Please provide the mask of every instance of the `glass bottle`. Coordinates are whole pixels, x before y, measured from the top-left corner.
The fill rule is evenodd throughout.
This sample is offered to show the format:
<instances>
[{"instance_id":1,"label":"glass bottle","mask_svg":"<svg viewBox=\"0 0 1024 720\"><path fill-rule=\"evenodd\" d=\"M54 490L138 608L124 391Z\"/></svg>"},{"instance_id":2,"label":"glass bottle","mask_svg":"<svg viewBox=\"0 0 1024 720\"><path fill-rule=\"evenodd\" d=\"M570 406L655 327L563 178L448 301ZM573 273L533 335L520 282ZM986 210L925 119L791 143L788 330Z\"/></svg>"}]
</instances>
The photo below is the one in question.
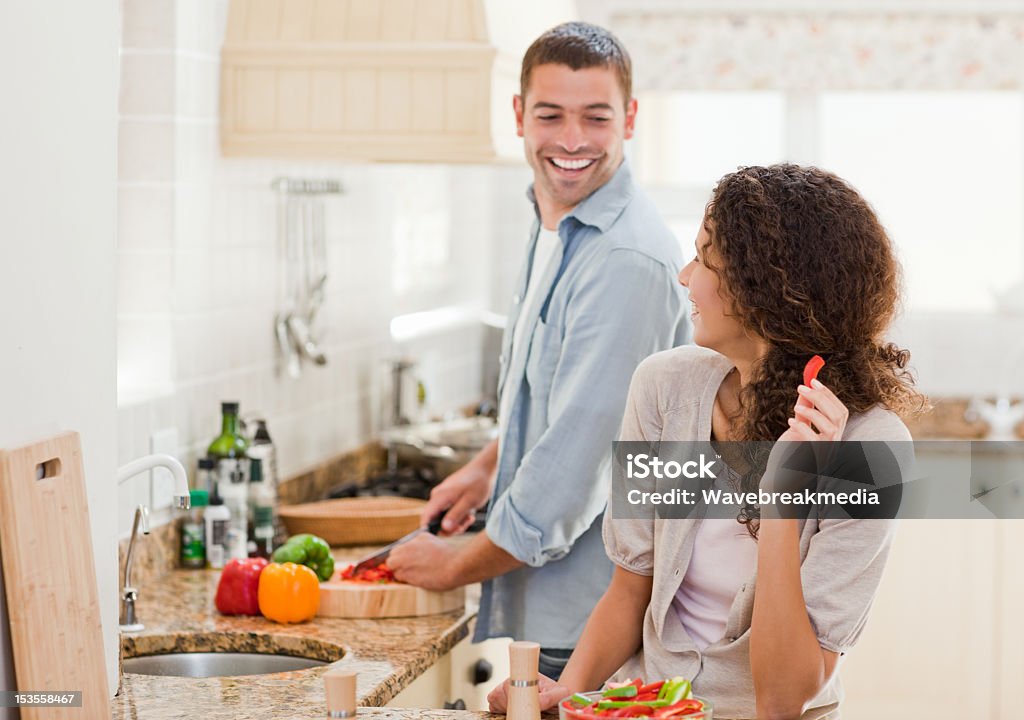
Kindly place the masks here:
<instances>
[{"instance_id":1,"label":"glass bottle","mask_svg":"<svg viewBox=\"0 0 1024 720\"><path fill-rule=\"evenodd\" d=\"M239 430L239 402L222 402L222 427L221 434L211 442L207 454L216 460L227 458L240 459L245 457L248 449L248 442Z\"/></svg>"},{"instance_id":2,"label":"glass bottle","mask_svg":"<svg viewBox=\"0 0 1024 720\"><path fill-rule=\"evenodd\" d=\"M262 419L255 419L256 429L252 440L246 452L250 458L259 458L262 462L263 480L275 495L278 483L276 449L266 426L266 421Z\"/></svg>"},{"instance_id":3,"label":"glass bottle","mask_svg":"<svg viewBox=\"0 0 1024 720\"><path fill-rule=\"evenodd\" d=\"M273 551L274 527L274 497L267 483L263 477L261 460L254 458L251 462L250 474L251 478L250 495L253 519L252 540L249 555L253 557L261 557L269 559Z\"/></svg>"},{"instance_id":4,"label":"glass bottle","mask_svg":"<svg viewBox=\"0 0 1024 720\"><path fill-rule=\"evenodd\" d=\"M216 462L217 491L230 515L226 548L227 559L247 557L248 494L245 471L247 463L246 456L249 441L240 433L239 422L239 402L222 402L222 432L208 447L208 456Z\"/></svg>"},{"instance_id":5,"label":"glass bottle","mask_svg":"<svg viewBox=\"0 0 1024 720\"><path fill-rule=\"evenodd\" d=\"M182 568L203 569L206 565L205 523L204 519L205 511L209 503L207 489L192 489L190 493L191 507L186 511L181 525L180 546L180 564Z\"/></svg>"},{"instance_id":6,"label":"glass bottle","mask_svg":"<svg viewBox=\"0 0 1024 720\"><path fill-rule=\"evenodd\" d=\"M209 567L215 569L223 568L227 559L228 532L231 516L218 493L215 485L204 515L206 527L206 554Z\"/></svg>"},{"instance_id":7,"label":"glass bottle","mask_svg":"<svg viewBox=\"0 0 1024 720\"><path fill-rule=\"evenodd\" d=\"M209 496L213 489L216 478L214 474L216 467L216 463L213 458L207 457L199 459L198 464L198 469L196 477L196 487L207 492Z\"/></svg>"}]
</instances>

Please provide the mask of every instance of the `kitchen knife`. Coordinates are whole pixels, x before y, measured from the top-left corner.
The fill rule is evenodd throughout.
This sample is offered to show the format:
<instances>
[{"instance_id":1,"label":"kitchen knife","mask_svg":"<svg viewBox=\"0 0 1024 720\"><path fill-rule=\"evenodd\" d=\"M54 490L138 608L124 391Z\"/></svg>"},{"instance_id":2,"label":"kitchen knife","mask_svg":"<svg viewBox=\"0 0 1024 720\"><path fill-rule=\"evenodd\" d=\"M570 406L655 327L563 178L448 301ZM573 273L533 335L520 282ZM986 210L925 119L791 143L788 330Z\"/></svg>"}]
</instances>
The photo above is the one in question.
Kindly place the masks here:
<instances>
[{"instance_id":1,"label":"kitchen knife","mask_svg":"<svg viewBox=\"0 0 1024 720\"><path fill-rule=\"evenodd\" d=\"M423 532L428 532L437 535L441 528L442 519L449 509L445 509L426 526L418 528L386 546L380 550L360 560L353 568L353 576L365 570L379 566L386 561L391 551L396 547L407 542Z\"/></svg>"}]
</instances>

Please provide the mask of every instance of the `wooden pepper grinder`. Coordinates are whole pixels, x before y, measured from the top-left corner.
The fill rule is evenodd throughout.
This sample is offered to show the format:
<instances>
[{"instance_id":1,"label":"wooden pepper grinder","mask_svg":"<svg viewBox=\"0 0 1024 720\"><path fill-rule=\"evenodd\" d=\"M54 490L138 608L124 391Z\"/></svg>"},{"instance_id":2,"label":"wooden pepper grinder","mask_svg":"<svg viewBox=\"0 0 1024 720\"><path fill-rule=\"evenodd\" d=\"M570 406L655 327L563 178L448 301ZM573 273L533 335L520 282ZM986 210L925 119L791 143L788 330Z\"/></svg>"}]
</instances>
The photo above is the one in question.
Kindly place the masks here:
<instances>
[{"instance_id":1,"label":"wooden pepper grinder","mask_svg":"<svg viewBox=\"0 0 1024 720\"><path fill-rule=\"evenodd\" d=\"M509 645L510 669L507 715L507 720L540 720L540 710L538 680L539 644L535 642L515 641Z\"/></svg>"},{"instance_id":2,"label":"wooden pepper grinder","mask_svg":"<svg viewBox=\"0 0 1024 720\"><path fill-rule=\"evenodd\" d=\"M339 669L334 669L324 674L324 681L327 699L327 718L354 718L356 714L356 672Z\"/></svg>"}]
</instances>

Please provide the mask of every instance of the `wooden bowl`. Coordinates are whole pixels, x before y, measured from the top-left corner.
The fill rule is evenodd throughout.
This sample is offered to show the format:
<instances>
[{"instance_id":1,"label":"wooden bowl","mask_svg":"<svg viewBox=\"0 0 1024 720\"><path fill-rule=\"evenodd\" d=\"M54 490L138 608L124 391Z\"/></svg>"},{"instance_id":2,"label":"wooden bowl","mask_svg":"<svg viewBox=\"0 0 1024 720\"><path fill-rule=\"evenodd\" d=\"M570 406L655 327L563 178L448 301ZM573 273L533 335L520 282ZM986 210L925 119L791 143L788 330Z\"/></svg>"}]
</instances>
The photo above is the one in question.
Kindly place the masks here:
<instances>
[{"instance_id":1,"label":"wooden bowl","mask_svg":"<svg viewBox=\"0 0 1024 720\"><path fill-rule=\"evenodd\" d=\"M282 506L279 510L279 516L290 534L310 533L321 537L332 546L387 544L420 527L420 512L426 501L417 499L394 497L359 497L328 500L312 503Z\"/></svg>"}]
</instances>

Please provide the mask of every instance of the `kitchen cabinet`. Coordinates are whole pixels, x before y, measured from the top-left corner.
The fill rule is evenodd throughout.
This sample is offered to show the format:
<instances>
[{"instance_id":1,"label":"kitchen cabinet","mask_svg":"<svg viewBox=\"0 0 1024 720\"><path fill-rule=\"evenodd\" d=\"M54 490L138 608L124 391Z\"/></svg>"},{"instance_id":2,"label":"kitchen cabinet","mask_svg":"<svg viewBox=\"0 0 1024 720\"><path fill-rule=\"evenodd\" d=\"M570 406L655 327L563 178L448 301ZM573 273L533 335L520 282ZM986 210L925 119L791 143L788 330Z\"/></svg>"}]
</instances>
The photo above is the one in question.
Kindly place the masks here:
<instances>
[{"instance_id":1,"label":"kitchen cabinet","mask_svg":"<svg viewBox=\"0 0 1024 720\"><path fill-rule=\"evenodd\" d=\"M1019 681L1023 674L1020 643L1010 639L1021 637L1024 629L1018 610L1024 600L1021 584L1024 571L1003 553L1010 541L1020 546L1022 529L1010 521L978 520L902 520L869 621L857 645L840 666L847 697L843 707L844 716L881 720L947 716L951 708L969 709L970 716L1006 720L1020 716L1010 709L1018 706ZM1017 590L1014 597L1008 593L1011 586Z\"/></svg>"},{"instance_id":2,"label":"kitchen cabinet","mask_svg":"<svg viewBox=\"0 0 1024 720\"><path fill-rule=\"evenodd\" d=\"M400 162L461 162L522 161L522 150L516 134L510 98L518 91L519 58L528 43L541 31L571 17L571 3L533 0L513 4L491 0L319 0L301 3L282 0L231 0L221 58L221 149L226 156L258 156Z\"/></svg>"},{"instance_id":3,"label":"kitchen cabinet","mask_svg":"<svg viewBox=\"0 0 1024 720\"><path fill-rule=\"evenodd\" d=\"M575 3L562 0L404 0L231 0L221 58L221 150L226 157L263 156L391 162L522 162L522 147L516 135L511 99L518 91L519 65L524 50L541 31L576 17Z\"/></svg>"},{"instance_id":4,"label":"kitchen cabinet","mask_svg":"<svg viewBox=\"0 0 1024 720\"><path fill-rule=\"evenodd\" d=\"M442 708L446 702L452 703L461 698L468 710L487 710L487 693L509 675L508 646L512 639L494 639L474 644L469 636L458 643L451 652L444 656L388 703L386 707L395 708ZM491 678L478 683L474 682L477 663L482 660L491 666Z\"/></svg>"},{"instance_id":5,"label":"kitchen cabinet","mask_svg":"<svg viewBox=\"0 0 1024 720\"><path fill-rule=\"evenodd\" d=\"M451 686L451 655L447 654L431 665L428 669L384 706L390 708L443 708L445 703L449 701Z\"/></svg>"},{"instance_id":6,"label":"kitchen cabinet","mask_svg":"<svg viewBox=\"0 0 1024 720\"><path fill-rule=\"evenodd\" d=\"M996 665L994 679L996 687L994 716L1003 720L1019 717L1021 713L1021 680L1024 676L1024 618L1024 567L1021 561L1021 553L1024 548L1024 520L1004 520L997 524L997 584L995 622Z\"/></svg>"},{"instance_id":7,"label":"kitchen cabinet","mask_svg":"<svg viewBox=\"0 0 1024 720\"><path fill-rule=\"evenodd\" d=\"M497 684L505 680L509 675L509 661L508 648L512 638L493 639L474 644L469 637L454 647L450 655L452 663L452 698L460 698L465 702L467 710L488 710L487 695ZM489 679L474 683L475 668L480 660L488 663L491 668L491 675Z\"/></svg>"}]
</instances>

